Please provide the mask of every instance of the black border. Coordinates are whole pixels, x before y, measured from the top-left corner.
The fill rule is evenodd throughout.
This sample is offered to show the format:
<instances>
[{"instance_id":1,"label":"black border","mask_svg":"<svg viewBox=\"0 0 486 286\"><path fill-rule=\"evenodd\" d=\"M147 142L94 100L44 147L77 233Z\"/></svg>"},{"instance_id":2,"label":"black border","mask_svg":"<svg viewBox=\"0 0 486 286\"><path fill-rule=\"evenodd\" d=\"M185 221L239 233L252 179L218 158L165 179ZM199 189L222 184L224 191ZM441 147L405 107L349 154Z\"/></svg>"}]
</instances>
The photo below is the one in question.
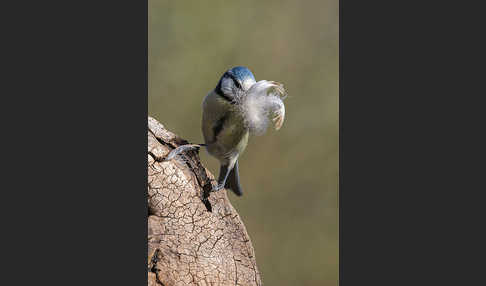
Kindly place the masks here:
<instances>
[{"instance_id":1,"label":"black border","mask_svg":"<svg viewBox=\"0 0 486 286\"><path fill-rule=\"evenodd\" d=\"M439 5L426 1L414 2L360 1L340 0L340 285L443 285L466 285L485 284L482 272L477 270L484 252L484 235L480 235L478 226L483 225L482 200L476 197L478 190L485 190L483 179L477 172L485 168L476 164L483 159L484 139L478 139L478 130L484 130L484 119L478 120L484 105L474 102L478 94L484 94L483 82L476 80L484 68L479 59L484 57L484 44L479 43L479 22L481 9L469 6L443 3Z\"/></svg>"},{"instance_id":2,"label":"black border","mask_svg":"<svg viewBox=\"0 0 486 286\"><path fill-rule=\"evenodd\" d=\"M2 178L2 261L5 266L0 279L4 285L147 285L147 206L146 191L147 101L147 45L148 1L92 1L52 3L44 1L32 3L23 2L4 10L12 19L4 18L8 31L2 40L6 49L3 53L8 59L2 65L6 70L3 87L10 88L2 93L5 99L2 123L9 127L3 129L4 171Z\"/></svg>"}]
</instances>

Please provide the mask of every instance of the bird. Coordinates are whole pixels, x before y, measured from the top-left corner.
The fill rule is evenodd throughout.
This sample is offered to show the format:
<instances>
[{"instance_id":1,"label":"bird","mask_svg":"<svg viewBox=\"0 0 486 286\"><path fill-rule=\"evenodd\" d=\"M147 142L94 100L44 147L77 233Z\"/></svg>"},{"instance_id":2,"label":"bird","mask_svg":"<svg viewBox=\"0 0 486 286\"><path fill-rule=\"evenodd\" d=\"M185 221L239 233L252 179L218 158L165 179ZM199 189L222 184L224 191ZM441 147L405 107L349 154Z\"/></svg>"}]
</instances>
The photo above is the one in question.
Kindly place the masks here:
<instances>
[{"instance_id":1,"label":"bird","mask_svg":"<svg viewBox=\"0 0 486 286\"><path fill-rule=\"evenodd\" d=\"M285 107L283 101L287 95L282 83L272 81L262 80L257 82L253 74L247 67L237 66L226 70L220 78L215 88L204 97L202 105L202 121L201 127L205 143L201 144L189 144L180 146L172 150L165 159L169 160L181 153L191 149L205 147L209 154L217 159L220 163L220 167L217 185L210 191L214 192L226 188L231 190L238 196L242 196L243 192L240 182L238 166L239 157L246 149L250 135L261 135L265 133L269 124L272 123L277 131L282 127L285 116Z\"/></svg>"}]
</instances>

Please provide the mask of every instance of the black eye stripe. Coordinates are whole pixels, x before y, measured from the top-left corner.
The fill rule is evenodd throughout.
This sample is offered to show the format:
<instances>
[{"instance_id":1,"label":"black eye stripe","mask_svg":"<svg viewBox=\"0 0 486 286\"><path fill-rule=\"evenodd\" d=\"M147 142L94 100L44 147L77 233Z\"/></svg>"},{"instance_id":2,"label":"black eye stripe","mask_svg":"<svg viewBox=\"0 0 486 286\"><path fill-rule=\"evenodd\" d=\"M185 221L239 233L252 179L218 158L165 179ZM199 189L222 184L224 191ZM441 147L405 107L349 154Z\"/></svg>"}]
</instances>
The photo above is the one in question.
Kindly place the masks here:
<instances>
[{"instance_id":1,"label":"black eye stripe","mask_svg":"<svg viewBox=\"0 0 486 286\"><path fill-rule=\"evenodd\" d=\"M235 85L239 88L241 88L241 86L239 82L232 73L226 73L233 81Z\"/></svg>"},{"instance_id":2,"label":"black eye stripe","mask_svg":"<svg viewBox=\"0 0 486 286\"><path fill-rule=\"evenodd\" d=\"M241 88L241 86L239 82L233 78L233 80L235 84L238 88Z\"/></svg>"}]
</instances>

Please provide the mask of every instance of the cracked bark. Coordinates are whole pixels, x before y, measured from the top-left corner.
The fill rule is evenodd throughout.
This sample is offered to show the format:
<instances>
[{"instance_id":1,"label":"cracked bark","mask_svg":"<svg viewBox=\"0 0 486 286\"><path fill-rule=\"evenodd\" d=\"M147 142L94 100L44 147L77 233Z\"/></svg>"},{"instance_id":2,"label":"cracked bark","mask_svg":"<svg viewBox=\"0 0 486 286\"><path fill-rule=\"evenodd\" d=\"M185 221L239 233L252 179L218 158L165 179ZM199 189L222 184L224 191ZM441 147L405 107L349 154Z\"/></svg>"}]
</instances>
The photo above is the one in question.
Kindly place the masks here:
<instances>
[{"instance_id":1,"label":"cracked bark","mask_svg":"<svg viewBox=\"0 0 486 286\"><path fill-rule=\"evenodd\" d=\"M153 118L148 117L148 205L149 209L148 224L148 286L205 285L263 285L257 268L254 251L250 238L240 217L231 204L224 190L208 195L215 178L200 162L197 152L192 151L182 155L178 159L165 162L161 161L171 149L187 142L168 130Z\"/></svg>"}]
</instances>

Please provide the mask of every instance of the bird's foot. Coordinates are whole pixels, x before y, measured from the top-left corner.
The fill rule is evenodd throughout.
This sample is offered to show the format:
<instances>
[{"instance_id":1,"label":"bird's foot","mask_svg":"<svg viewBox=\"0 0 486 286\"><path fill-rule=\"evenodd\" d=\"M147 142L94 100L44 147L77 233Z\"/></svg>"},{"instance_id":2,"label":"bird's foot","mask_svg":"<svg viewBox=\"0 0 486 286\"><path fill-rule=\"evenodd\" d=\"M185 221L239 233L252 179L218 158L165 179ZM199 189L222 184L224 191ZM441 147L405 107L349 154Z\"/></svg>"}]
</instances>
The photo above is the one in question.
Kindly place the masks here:
<instances>
[{"instance_id":1,"label":"bird's foot","mask_svg":"<svg viewBox=\"0 0 486 286\"><path fill-rule=\"evenodd\" d=\"M182 145L177 147L169 152L169 154L162 160L165 161L169 161L176 157L178 155L184 152L186 152L192 150L198 149L202 146L205 146L202 144L185 144L187 145Z\"/></svg>"},{"instance_id":2,"label":"bird's foot","mask_svg":"<svg viewBox=\"0 0 486 286\"><path fill-rule=\"evenodd\" d=\"M221 190L224 189L224 185L222 184L216 184L218 185L214 186L210 192L216 192Z\"/></svg>"}]
</instances>

